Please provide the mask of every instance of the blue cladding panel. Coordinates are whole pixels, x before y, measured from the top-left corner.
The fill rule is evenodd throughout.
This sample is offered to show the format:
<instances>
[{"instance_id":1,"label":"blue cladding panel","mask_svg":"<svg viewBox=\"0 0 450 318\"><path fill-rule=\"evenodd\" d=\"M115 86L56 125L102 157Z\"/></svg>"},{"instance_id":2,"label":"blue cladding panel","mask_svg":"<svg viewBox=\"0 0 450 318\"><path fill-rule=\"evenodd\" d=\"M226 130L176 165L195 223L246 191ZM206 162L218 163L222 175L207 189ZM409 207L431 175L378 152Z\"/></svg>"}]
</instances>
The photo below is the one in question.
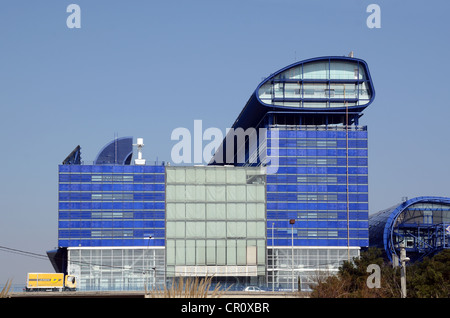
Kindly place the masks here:
<instances>
[{"instance_id":1,"label":"blue cladding panel","mask_svg":"<svg viewBox=\"0 0 450 318\"><path fill-rule=\"evenodd\" d=\"M90 166L76 165L59 165L59 247L84 246L164 246L165 230L165 166L141 166L95 165ZM153 239L149 240L150 235Z\"/></svg>"},{"instance_id":2,"label":"blue cladding panel","mask_svg":"<svg viewBox=\"0 0 450 318\"><path fill-rule=\"evenodd\" d=\"M348 131L348 149L345 130L304 131L300 130L278 130L278 140L275 134L268 133L269 152L278 153L280 166L276 174L267 175L267 244L277 246L291 246L293 233L294 246L348 246L368 246L368 187L367 132L364 128L354 129ZM289 219L296 219L293 226L289 224ZM348 167L347 164L347 148L348 150ZM347 212L347 196L349 212Z\"/></svg>"}]
</instances>

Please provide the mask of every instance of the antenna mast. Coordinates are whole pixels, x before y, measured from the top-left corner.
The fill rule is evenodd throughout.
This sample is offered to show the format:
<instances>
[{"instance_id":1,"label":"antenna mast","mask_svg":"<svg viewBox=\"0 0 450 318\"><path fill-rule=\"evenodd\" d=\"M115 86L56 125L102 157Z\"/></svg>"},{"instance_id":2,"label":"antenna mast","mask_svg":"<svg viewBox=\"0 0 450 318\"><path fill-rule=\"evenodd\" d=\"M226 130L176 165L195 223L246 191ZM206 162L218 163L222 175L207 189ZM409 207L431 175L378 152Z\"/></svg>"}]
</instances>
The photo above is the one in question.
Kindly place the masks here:
<instances>
[{"instance_id":1,"label":"antenna mast","mask_svg":"<svg viewBox=\"0 0 450 318\"><path fill-rule=\"evenodd\" d=\"M138 150L138 157L139 158L135 159L135 165L145 165L146 161L146 160L142 158L142 149L144 145L143 140L143 138L137 138L137 144L132 145L135 146L137 146Z\"/></svg>"}]
</instances>

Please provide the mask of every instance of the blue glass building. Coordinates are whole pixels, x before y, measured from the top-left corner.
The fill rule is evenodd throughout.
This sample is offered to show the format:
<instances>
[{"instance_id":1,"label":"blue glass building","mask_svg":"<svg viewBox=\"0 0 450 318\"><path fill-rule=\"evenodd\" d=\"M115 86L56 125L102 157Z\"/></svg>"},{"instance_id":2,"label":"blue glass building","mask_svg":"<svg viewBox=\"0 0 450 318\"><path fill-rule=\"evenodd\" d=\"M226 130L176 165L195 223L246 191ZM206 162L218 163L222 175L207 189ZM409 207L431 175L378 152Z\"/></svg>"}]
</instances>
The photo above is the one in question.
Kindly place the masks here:
<instances>
[{"instance_id":1,"label":"blue glass building","mask_svg":"<svg viewBox=\"0 0 450 318\"><path fill-rule=\"evenodd\" d=\"M314 279L312 274L319 270L336 272L340 262L359 255L360 247L368 247L368 128L358 124L363 110L374 101L375 92L367 64L362 60L349 57L321 57L295 63L274 73L259 84L233 125L234 130L224 140L210 164L257 165L267 166L267 212L268 283L274 287L286 288L295 284L298 276L308 283ZM239 129L246 132L245 145L241 144L234 137ZM239 154L237 149L245 149L245 154ZM227 146L234 149L227 153Z\"/></svg>"},{"instance_id":2,"label":"blue glass building","mask_svg":"<svg viewBox=\"0 0 450 318\"><path fill-rule=\"evenodd\" d=\"M112 246L142 246L151 244L153 246L164 246L165 228L165 166L130 165L132 152L132 138L121 138L110 143L101 151L93 165L83 165L63 164L59 166L59 246L69 247ZM147 242L148 237L153 239Z\"/></svg>"},{"instance_id":3,"label":"blue glass building","mask_svg":"<svg viewBox=\"0 0 450 318\"><path fill-rule=\"evenodd\" d=\"M128 137L114 140L103 148L92 165L82 164L79 146L59 165L59 251L50 255L64 262L54 261L55 268L80 276L81 286L86 289L140 288L145 284L161 284L170 276L215 270L218 277L237 280L241 283L265 284L269 289L303 289L313 282L318 271L336 272L342 261L359 255L360 248L369 246L368 218L368 129L358 123L363 110L374 101L375 93L366 61L351 57L321 57L295 63L273 73L258 85L205 170L136 164L132 163L133 141Z\"/></svg>"},{"instance_id":4,"label":"blue glass building","mask_svg":"<svg viewBox=\"0 0 450 318\"><path fill-rule=\"evenodd\" d=\"M290 246L293 232L293 246L368 246L368 196L367 131L365 127L355 128L347 132L341 129L305 130L300 127L295 130L278 130L279 156L279 167L277 173L267 175L267 223L268 229L274 228L274 233L268 232L268 238L273 241L274 246ZM289 220L295 220L295 224L290 224Z\"/></svg>"},{"instance_id":5,"label":"blue glass building","mask_svg":"<svg viewBox=\"0 0 450 318\"><path fill-rule=\"evenodd\" d=\"M126 166L104 165L100 166L88 165L60 165L59 170L59 245L68 247L77 246L141 246L150 244L154 246L164 246L165 211L164 184L164 166ZM144 240L149 237L153 237L150 243Z\"/></svg>"},{"instance_id":6,"label":"blue glass building","mask_svg":"<svg viewBox=\"0 0 450 318\"><path fill-rule=\"evenodd\" d=\"M80 277L80 286L84 289L116 289L118 285L117 280L126 281L126 286L133 289L141 286L145 283L150 284L157 275L151 271L157 266L159 270L158 276L164 277L165 214L165 167L161 165L131 165L133 149L131 137L117 138L106 145L99 153L93 164L82 164L79 145L59 167L58 245L63 252L69 250L68 256L71 263L71 273ZM94 266L88 266L88 272L83 264L96 264L100 266L113 268L117 265L117 270L106 277L102 271ZM66 265L61 262L54 262L60 271L67 270ZM128 267L134 270L123 271ZM152 261L144 262L146 258ZM147 277L141 273L148 273ZM76 162L71 158L77 158Z\"/></svg>"}]
</instances>

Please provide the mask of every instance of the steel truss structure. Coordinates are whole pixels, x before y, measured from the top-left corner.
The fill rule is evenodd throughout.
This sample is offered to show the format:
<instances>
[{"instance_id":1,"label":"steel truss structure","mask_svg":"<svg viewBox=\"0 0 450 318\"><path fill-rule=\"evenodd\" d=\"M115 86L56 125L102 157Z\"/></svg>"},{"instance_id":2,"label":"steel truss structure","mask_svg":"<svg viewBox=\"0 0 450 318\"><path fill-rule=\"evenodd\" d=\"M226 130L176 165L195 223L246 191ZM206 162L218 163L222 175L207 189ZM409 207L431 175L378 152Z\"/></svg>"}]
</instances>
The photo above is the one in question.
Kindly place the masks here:
<instances>
[{"instance_id":1,"label":"steel truss structure","mask_svg":"<svg viewBox=\"0 0 450 318\"><path fill-rule=\"evenodd\" d=\"M450 198L440 197L417 197L403 202L388 209L379 212L370 216L369 221L369 236L370 246L380 247L384 249L389 260L396 264L400 254L399 243L404 243L408 256L412 261L416 261L428 256L430 256L444 249L449 248L450 232Z\"/></svg>"}]
</instances>

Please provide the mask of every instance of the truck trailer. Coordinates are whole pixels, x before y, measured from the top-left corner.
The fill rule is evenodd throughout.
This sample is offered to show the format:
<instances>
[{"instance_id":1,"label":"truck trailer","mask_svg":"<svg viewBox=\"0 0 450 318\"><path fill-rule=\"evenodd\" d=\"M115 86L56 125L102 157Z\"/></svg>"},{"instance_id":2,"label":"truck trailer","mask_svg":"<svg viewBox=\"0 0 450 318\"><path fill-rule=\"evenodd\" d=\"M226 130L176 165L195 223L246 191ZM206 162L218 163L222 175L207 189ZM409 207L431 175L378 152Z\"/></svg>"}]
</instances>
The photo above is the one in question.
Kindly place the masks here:
<instances>
[{"instance_id":1,"label":"truck trailer","mask_svg":"<svg viewBox=\"0 0 450 318\"><path fill-rule=\"evenodd\" d=\"M75 291L77 286L75 276L71 275L66 275L63 273L27 273L27 282L25 290L28 291Z\"/></svg>"}]
</instances>

